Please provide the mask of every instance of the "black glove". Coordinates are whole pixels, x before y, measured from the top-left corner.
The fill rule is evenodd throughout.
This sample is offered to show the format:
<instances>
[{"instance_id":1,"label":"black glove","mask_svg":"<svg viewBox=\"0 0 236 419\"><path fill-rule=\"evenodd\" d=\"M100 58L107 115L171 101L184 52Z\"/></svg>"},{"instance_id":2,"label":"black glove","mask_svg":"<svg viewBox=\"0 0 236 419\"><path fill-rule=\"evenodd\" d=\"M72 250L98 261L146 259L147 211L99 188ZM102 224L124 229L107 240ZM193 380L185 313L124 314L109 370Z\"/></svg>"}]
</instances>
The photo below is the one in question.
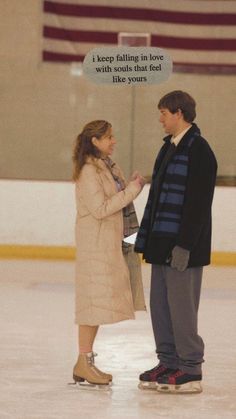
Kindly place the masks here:
<instances>
[{"instance_id":1,"label":"black glove","mask_svg":"<svg viewBox=\"0 0 236 419\"><path fill-rule=\"evenodd\" d=\"M176 269L181 272L183 272L187 268L190 255L190 251L187 250L179 246L175 246L172 251L171 263L170 265L171 267Z\"/></svg>"}]
</instances>

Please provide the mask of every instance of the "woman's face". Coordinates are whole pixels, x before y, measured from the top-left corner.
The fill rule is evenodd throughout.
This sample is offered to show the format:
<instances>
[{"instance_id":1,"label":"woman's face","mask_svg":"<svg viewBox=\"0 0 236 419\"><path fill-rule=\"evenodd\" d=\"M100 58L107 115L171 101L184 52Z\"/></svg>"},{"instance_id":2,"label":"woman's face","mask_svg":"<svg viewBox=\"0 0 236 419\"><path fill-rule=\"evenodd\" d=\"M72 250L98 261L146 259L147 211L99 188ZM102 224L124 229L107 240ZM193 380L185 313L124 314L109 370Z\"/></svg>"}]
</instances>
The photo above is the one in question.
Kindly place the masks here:
<instances>
[{"instance_id":1,"label":"woman's face","mask_svg":"<svg viewBox=\"0 0 236 419\"><path fill-rule=\"evenodd\" d=\"M116 143L116 141L113 135L112 128L108 128L108 129L104 135L98 139L95 137L93 137L92 141L93 143L101 153L102 157L106 157L111 156L114 150L114 146Z\"/></svg>"}]
</instances>

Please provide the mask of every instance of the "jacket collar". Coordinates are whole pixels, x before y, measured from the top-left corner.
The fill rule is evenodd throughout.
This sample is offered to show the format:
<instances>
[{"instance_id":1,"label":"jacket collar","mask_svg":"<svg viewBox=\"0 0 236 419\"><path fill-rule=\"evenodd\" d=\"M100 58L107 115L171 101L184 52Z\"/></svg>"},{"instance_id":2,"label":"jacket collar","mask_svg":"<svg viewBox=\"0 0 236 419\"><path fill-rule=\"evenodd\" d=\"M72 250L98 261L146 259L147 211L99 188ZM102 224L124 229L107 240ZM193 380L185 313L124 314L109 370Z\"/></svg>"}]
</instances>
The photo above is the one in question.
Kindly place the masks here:
<instances>
[{"instance_id":1,"label":"jacket collar","mask_svg":"<svg viewBox=\"0 0 236 419\"><path fill-rule=\"evenodd\" d=\"M187 145L189 141L193 136L197 136L201 135L200 129L198 128L197 124L193 123L192 124L192 125L182 138L179 143L177 147L177 148L181 148ZM172 136L173 135L169 135L165 137L164 136L163 141L166 143L170 143Z\"/></svg>"}]
</instances>

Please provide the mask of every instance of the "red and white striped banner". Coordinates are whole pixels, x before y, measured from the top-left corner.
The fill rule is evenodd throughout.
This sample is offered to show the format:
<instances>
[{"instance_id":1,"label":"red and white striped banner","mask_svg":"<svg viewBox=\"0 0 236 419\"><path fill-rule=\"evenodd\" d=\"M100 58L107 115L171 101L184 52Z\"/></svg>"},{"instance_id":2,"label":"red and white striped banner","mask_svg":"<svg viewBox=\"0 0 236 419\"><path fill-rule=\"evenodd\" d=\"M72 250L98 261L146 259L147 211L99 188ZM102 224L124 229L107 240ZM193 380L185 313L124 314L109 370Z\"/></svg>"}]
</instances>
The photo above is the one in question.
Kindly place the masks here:
<instances>
[{"instance_id":1,"label":"red and white striped banner","mask_svg":"<svg viewBox=\"0 0 236 419\"><path fill-rule=\"evenodd\" d=\"M74 62L82 62L86 54L93 48L118 45L118 36L119 32L138 33L151 33L151 46L163 48L171 55L174 65L174 71L182 72L236 74L236 0L129 0L48 0L44 0L43 5L44 18L43 35L44 40L43 47L43 61L67 63Z\"/></svg>"}]
</instances>

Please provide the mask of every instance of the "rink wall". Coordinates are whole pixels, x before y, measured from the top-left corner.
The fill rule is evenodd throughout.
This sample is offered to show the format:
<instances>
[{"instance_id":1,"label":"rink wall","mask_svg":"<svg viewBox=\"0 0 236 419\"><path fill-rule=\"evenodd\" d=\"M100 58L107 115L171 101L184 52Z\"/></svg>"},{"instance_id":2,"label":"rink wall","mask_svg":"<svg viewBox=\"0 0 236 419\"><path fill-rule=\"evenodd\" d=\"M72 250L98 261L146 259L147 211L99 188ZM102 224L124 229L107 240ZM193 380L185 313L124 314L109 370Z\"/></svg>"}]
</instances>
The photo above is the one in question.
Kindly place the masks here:
<instances>
[{"instance_id":1,"label":"rink wall","mask_svg":"<svg viewBox=\"0 0 236 419\"><path fill-rule=\"evenodd\" d=\"M74 185L69 182L18 181L6 180L0 180L0 257L13 258L17 257L24 258L54 258L73 259L75 254L74 241L75 204L74 195ZM215 192L213 207L213 223L212 262L216 264L223 264L236 265L236 222L235 218L236 198L236 187L223 187L217 186ZM139 220L142 216L150 185L146 185L142 192L135 201L135 205Z\"/></svg>"}]
</instances>

